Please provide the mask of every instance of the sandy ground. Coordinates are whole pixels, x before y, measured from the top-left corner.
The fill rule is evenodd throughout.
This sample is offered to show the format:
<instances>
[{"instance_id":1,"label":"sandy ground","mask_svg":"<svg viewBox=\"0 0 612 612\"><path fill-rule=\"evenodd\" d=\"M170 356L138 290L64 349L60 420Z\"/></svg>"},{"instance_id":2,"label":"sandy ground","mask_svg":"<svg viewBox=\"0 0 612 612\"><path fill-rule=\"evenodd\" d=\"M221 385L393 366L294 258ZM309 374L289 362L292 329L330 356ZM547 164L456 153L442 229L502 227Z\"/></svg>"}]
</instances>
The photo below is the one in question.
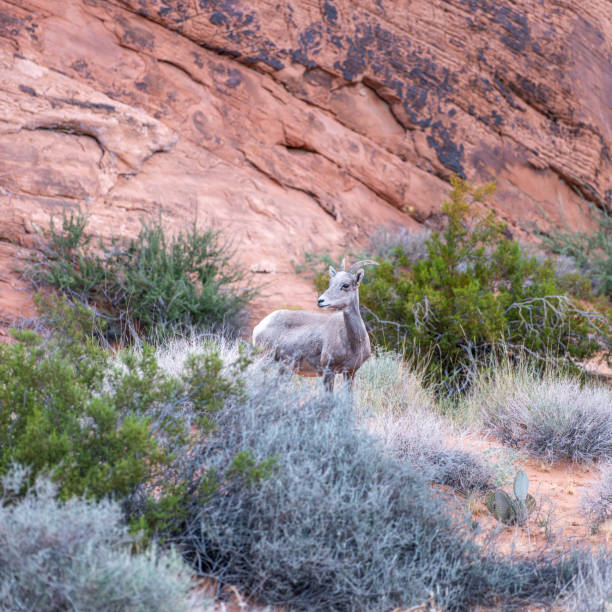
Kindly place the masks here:
<instances>
[{"instance_id":1,"label":"sandy ground","mask_svg":"<svg viewBox=\"0 0 612 612\"><path fill-rule=\"evenodd\" d=\"M474 519L482 530L481 538L490 535L492 531L499 533L498 550L504 553L533 553L548 548L555 550L565 550L579 545L612 546L612 521L601 522L596 531L582 506L584 496L598 483L600 476L596 464L590 465L575 464L568 461L560 462L550 465L540 460L517 453L516 459L508 463L514 471L525 470L530 482L529 491L535 498L538 505L524 526L505 526L494 519L487 510L483 495L465 500ZM501 444L493 439L485 439L472 436L462 440L463 448L479 453L502 454L508 453ZM512 473L502 488L512 495Z\"/></svg>"}]
</instances>

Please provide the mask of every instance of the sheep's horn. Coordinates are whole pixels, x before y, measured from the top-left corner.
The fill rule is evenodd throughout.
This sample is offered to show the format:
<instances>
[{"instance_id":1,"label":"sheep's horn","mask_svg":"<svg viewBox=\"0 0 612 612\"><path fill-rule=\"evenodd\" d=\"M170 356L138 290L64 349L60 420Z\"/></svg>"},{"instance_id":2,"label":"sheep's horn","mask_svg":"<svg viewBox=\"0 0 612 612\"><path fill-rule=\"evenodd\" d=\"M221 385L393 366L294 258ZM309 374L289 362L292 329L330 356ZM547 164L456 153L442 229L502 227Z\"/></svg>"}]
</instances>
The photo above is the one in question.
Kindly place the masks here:
<instances>
[{"instance_id":1,"label":"sheep's horn","mask_svg":"<svg viewBox=\"0 0 612 612\"><path fill-rule=\"evenodd\" d=\"M340 265L342 271L345 271L346 269L346 261L344 257Z\"/></svg>"},{"instance_id":2,"label":"sheep's horn","mask_svg":"<svg viewBox=\"0 0 612 612\"><path fill-rule=\"evenodd\" d=\"M352 274L354 274L362 267L366 265L379 265L379 263L374 261L368 260L363 260L355 263L351 266L350 267L348 271Z\"/></svg>"}]
</instances>

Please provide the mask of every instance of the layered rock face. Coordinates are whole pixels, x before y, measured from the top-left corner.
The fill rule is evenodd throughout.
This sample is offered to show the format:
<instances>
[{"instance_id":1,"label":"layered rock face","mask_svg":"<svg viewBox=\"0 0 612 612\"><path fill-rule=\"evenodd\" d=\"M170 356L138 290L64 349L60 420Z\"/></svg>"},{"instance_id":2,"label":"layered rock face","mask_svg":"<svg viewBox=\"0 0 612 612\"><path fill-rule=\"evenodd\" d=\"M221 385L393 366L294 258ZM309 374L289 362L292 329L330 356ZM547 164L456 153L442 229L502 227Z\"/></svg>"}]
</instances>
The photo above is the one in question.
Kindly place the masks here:
<instances>
[{"instance_id":1,"label":"layered rock face","mask_svg":"<svg viewBox=\"0 0 612 612\"><path fill-rule=\"evenodd\" d=\"M535 225L586 228L590 222L589 203L612 207L612 1L600 0L561 3L548 0L322 0L315 2L213 0L0 0L0 318L5 325L13 318L32 313L31 296L17 269L36 245L36 228L49 224L49 216L79 203L90 215L90 232L103 238L136 234L143 216L160 214L175 231L193 222L212 222L229 233L255 282L266 281L262 297L255 305L254 318L283 304L314 308L315 298L310 282L295 275L293 261L301 262L304 251L346 252L377 226L435 224L452 172L478 182L497 178L498 192L493 204L515 234L532 231Z\"/></svg>"}]
</instances>

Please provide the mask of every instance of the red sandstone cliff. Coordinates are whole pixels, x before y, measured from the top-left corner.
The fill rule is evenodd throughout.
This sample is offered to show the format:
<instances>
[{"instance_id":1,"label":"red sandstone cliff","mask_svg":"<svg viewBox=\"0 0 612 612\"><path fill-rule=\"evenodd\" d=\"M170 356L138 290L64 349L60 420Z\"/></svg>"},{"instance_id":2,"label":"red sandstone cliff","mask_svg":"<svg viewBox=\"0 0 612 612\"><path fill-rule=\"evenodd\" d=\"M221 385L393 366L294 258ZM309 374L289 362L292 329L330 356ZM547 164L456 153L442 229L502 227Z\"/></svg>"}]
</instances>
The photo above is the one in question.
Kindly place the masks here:
<instances>
[{"instance_id":1,"label":"red sandstone cliff","mask_svg":"<svg viewBox=\"0 0 612 612\"><path fill-rule=\"evenodd\" d=\"M198 218L229 229L253 273L268 272L267 296L256 305L257 314L283 304L314 304L311 284L294 276L291 259L301 260L304 249L341 251L379 225L401 224L415 227L437 213L453 171L476 181L497 177L499 187L495 205L514 231L531 230L534 223L584 227L590 224L587 201L612 206L612 0L489 0L330 0L291 2L284 0L0 0L0 321L31 312L31 297L15 268L35 245L34 230L66 206L80 203L91 213L91 231L105 237L136 232L141 215L162 210L165 221L177 228Z\"/></svg>"}]
</instances>

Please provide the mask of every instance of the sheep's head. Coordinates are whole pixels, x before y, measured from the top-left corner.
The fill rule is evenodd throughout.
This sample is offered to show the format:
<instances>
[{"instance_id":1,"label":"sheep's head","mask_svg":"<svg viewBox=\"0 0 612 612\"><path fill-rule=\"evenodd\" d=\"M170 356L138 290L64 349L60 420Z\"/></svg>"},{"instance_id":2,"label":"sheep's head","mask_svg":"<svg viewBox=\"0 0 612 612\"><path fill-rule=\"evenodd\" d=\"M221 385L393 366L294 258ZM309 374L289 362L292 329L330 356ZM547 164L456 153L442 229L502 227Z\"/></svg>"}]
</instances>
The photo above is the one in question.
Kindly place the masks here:
<instances>
[{"instance_id":1,"label":"sheep's head","mask_svg":"<svg viewBox=\"0 0 612 612\"><path fill-rule=\"evenodd\" d=\"M328 309L341 310L345 309L353 302L355 292L357 292L364 275L363 265L378 265L377 262L366 260L355 263L346 271L345 259L342 262L342 269L337 271L333 266L329 266L330 283L328 288L319 298L317 303L320 309Z\"/></svg>"}]
</instances>

